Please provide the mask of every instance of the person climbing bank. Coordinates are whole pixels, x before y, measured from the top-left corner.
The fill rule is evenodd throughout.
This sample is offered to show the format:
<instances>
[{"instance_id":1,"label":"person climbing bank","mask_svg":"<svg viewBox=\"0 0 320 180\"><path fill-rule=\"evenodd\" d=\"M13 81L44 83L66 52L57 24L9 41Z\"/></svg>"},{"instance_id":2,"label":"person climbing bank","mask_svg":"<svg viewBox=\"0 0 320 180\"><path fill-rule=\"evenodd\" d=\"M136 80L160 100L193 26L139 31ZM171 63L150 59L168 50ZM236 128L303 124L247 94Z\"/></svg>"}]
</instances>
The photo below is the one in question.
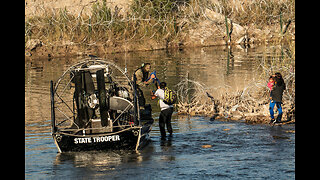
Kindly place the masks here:
<instances>
[{"instance_id":1,"label":"person climbing bank","mask_svg":"<svg viewBox=\"0 0 320 180\"><path fill-rule=\"evenodd\" d=\"M271 120L270 119L270 124L273 123L277 123L281 122L283 112L282 109L282 99L283 93L286 88L286 86L281 74L278 72L273 75L275 77L275 81L272 89L270 95L270 100L269 109ZM274 106L276 106L278 110L278 115L276 119L275 120L274 113Z\"/></svg>"}]
</instances>

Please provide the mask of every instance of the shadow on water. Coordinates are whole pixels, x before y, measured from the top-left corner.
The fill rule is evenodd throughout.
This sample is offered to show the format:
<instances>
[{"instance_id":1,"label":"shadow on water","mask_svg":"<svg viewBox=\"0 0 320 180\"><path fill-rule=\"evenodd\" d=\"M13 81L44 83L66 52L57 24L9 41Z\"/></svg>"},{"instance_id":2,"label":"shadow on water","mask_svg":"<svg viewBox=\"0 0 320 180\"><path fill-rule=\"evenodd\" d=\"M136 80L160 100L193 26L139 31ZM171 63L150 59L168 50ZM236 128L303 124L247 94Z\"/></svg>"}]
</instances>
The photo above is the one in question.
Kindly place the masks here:
<instances>
[{"instance_id":1,"label":"shadow on water","mask_svg":"<svg viewBox=\"0 0 320 180\"><path fill-rule=\"evenodd\" d=\"M272 127L267 125L250 125L242 122L228 121L211 121L206 117L196 117L182 116L174 113L172 119L174 137L161 140L158 123L158 119L160 112L157 102L147 98L147 103L151 103L155 122L151 134L151 142L144 148L138 151L78 152L58 153L50 133L50 114L49 83L51 79L55 81L69 65L79 61L79 58L67 58L57 59L53 58L49 61L45 60L37 60L25 63L25 179L70 179L74 178L87 179L173 179L197 179L230 178L234 179L262 178L295 179L295 125L276 126ZM163 51L130 53L109 55L108 59L128 69L129 75L144 62L151 62L152 68L157 70L157 75L160 80L167 82L169 87L174 87L188 72L192 79L202 82L208 86L227 86L240 88L255 77L257 73L256 69L263 53L271 57L278 57L278 50L261 48L249 49L244 52L233 48L232 57L228 63L227 51L222 48L210 48L201 48L188 51L167 52Z\"/></svg>"}]
</instances>

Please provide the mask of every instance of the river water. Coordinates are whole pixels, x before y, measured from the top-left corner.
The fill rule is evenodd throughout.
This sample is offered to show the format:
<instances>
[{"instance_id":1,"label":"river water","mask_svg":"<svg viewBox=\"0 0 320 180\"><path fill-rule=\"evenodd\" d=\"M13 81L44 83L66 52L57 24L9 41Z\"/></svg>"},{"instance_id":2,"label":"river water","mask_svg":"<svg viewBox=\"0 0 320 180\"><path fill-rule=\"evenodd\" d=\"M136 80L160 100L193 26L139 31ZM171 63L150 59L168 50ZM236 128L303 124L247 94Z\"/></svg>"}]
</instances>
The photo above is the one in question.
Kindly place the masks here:
<instances>
[{"instance_id":1,"label":"river water","mask_svg":"<svg viewBox=\"0 0 320 180\"><path fill-rule=\"evenodd\" d=\"M229 179L267 178L278 179L295 179L295 125L276 126L247 124L242 121L212 121L207 117L192 117L173 114L172 123L174 136L166 140L160 140L158 121L160 110L156 102L147 97L147 102L151 103L153 110L153 116L155 120L151 134L151 141L144 149L137 151L81 152L59 153L52 139L50 129L50 109L49 86L50 80L57 80L64 70L72 64L82 59L77 57L67 58L25 60L25 179L124 179L128 178L135 179ZM176 84L188 75L190 79L194 79L212 87L226 86L235 89L240 89L259 76L259 64L264 60L280 61L283 56L283 48L275 47L266 47L262 46L245 50L238 48L232 48L232 59L224 47L214 47L198 48L175 52L159 51L125 53L103 56L123 68L127 67L129 75L144 62L150 62L153 70L157 70L157 77L162 81L166 81L169 87L175 88ZM205 149L203 145L211 145Z\"/></svg>"}]
</instances>

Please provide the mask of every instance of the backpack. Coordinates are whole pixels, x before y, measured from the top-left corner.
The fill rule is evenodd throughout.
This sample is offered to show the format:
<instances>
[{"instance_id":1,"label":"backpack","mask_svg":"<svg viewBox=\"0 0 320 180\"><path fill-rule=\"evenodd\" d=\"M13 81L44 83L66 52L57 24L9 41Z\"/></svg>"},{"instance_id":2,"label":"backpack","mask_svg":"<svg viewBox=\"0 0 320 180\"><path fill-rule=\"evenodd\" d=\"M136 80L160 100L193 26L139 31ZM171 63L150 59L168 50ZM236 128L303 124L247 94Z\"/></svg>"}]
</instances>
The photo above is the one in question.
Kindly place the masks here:
<instances>
[{"instance_id":1,"label":"backpack","mask_svg":"<svg viewBox=\"0 0 320 180\"><path fill-rule=\"evenodd\" d=\"M176 103L177 97L177 96L175 92L171 90L166 87L165 86L164 97L163 102L169 105L171 105L175 103Z\"/></svg>"}]
</instances>

